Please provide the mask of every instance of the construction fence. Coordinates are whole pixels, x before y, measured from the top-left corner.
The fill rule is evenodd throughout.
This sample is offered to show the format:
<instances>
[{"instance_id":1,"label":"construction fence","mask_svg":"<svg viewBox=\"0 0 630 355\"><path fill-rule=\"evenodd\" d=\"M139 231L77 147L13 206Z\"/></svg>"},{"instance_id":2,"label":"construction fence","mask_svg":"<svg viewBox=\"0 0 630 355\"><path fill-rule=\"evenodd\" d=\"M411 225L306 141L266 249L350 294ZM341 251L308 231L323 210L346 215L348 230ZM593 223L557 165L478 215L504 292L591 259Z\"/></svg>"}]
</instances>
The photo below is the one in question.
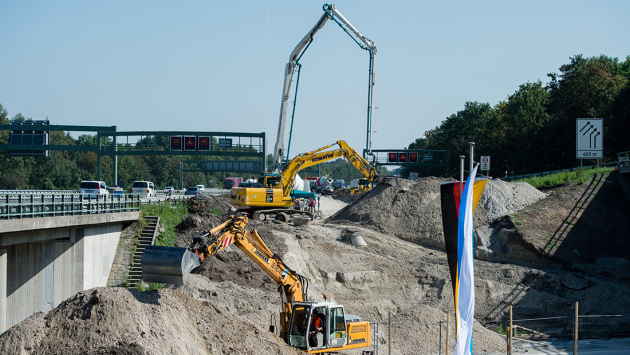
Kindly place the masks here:
<instances>
[{"instance_id":1,"label":"construction fence","mask_svg":"<svg viewBox=\"0 0 630 355\"><path fill-rule=\"evenodd\" d=\"M510 319L476 322L473 334L473 354L591 354L595 353L605 355L630 354L630 314L620 315L574 315L566 316L530 319ZM390 315L390 322L371 322L371 346L361 350L363 355L394 355L453 354L456 340L454 315L450 313L444 321L432 322L407 321L408 315ZM512 335L511 340L508 334L510 328ZM480 327L486 328L484 332Z\"/></svg>"}]
</instances>

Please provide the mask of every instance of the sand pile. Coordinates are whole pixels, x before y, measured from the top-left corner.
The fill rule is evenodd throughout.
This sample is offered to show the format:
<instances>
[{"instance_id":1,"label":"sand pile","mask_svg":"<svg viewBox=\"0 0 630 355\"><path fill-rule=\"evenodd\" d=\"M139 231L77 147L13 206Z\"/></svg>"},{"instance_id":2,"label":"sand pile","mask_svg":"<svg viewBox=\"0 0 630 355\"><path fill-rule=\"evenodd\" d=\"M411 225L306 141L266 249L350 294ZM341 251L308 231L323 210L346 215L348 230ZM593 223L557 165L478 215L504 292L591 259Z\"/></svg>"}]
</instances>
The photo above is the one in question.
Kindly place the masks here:
<instances>
[{"instance_id":1,"label":"sand pile","mask_svg":"<svg viewBox=\"0 0 630 355\"><path fill-rule=\"evenodd\" d=\"M424 178L414 182L406 179L398 179L398 186L393 186L382 184L378 185L358 200L348 205L326 220L326 222L347 224L348 222L371 228L383 233L393 235L402 239L419 243L425 245L436 247L443 245L440 204L439 184L448 180L441 178Z\"/></svg>"},{"instance_id":2,"label":"sand pile","mask_svg":"<svg viewBox=\"0 0 630 355\"><path fill-rule=\"evenodd\" d=\"M380 232L390 234L405 240L432 247L444 248L441 210L440 189L440 183L454 180L444 178L428 177L412 181L404 179L398 179L398 186L393 186L382 184L377 186L361 198L347 206L326 220L331 223L344 224L350 223L368 227ZM475 228L486 226L499 217L513 213L526 206L546 196L527 183L507 183L500 180L490 180L487 184L475 214Z\"/></svg>"},{"instance_id":3,"label":"sand pile","mask_svg":"<svg viewBox=\"0 0 630 355\"><path fill-rule=\"evenodd\" d=\"M198 301L170 289L141 293L122 288L95 288L80 293L66 301L52 311L33 315L0 336L0 354L116 354L125 355L170 354L300 354L297 350L290 348L278 337L245 321L211 302Z\"/></svg>"},{"instance_id":4,"label":"sand pile","mask_svg":"<svg viewBox=\"0 0 630 355\"><path fill-rule=\"evenodd\" d=\"M392 319L392 354L436 354L440 348L443 354L446 344L446 314L434 308L426 306L420 306L413 309L412 313L400 314L393 314ZM475 322L473 326L473 352L504 352L506 348L505 337L485 328L479 323ZM452 312L449 335L449 350L454 351L456 340L454 318ZM379 339L379 349L387 349L387 324L380 323L379 330L383 335ZM439 324L440 320L444 323Z\"/></svg>"}]
</instances>

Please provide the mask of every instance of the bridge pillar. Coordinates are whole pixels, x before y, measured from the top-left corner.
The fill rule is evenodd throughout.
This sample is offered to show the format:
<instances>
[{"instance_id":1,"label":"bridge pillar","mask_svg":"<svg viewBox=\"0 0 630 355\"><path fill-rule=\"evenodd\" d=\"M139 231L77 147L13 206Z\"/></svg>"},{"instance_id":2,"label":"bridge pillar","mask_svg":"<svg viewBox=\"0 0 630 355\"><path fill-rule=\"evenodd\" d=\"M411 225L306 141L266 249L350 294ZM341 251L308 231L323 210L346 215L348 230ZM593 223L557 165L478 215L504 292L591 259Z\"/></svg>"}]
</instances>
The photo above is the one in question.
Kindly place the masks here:
<instances>
[{"instance_id":1,"label":"bridge pillar","mask_svg":"<svg viewBox=\"0 0 630 355\"><path fill-rule=\"evenodd\" d=\"M7 329L7 307L6 309L7 293L7 249L0 249L0 335Z\"/></svg>"}]
</instances>

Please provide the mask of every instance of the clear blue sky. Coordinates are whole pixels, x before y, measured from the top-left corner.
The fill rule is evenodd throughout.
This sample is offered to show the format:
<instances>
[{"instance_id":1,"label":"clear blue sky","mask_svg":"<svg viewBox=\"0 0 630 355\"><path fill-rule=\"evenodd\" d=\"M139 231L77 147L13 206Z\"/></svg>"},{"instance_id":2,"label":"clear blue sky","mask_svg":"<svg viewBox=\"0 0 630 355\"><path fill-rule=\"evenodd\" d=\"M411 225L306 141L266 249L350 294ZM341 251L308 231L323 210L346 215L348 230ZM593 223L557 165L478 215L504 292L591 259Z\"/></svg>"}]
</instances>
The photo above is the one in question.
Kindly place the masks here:
<instances>
[{"instance_id":1,"label":"clear blue sky","mask_svg":"<svg viewBox=\"0 0 630 355\"><path fill-rule=\"evenodd\" d=\"M34 119L50 118L52 124L87 125L117 125L119 130L184 130L266 132L268 152L272 152L279 116L284 67L293 48L322 15L323 1L0 1L0 101L12 116L18 112ZM575 54L593 56L603 54L623 60L630 52L630 1L531 1L336 1L337 9L377 46L374 126L373 149L403 148L464 106L465 101L489 102L493 106L515 91L522 82L547 81L546 73L555 72ZM329 22L318 34L301 61L303 67L290 156L342 139L358 150L365 148L366 128L368 53L360 48L333 22Z\"/></svg>"}]
</instances>

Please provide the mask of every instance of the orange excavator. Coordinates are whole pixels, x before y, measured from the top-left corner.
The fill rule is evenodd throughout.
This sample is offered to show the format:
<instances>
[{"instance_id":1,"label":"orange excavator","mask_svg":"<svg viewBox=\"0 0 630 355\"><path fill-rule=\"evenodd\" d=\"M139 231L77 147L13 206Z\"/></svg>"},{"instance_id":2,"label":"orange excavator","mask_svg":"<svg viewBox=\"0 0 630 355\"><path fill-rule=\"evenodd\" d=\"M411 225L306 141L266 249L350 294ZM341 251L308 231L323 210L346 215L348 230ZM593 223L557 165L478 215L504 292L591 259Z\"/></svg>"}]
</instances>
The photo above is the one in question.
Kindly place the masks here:
<instances>
[{"instance_id":1,"label":"orange excavator","mask_svg":"<svg viewBox=\"0 0 630 355\"><path fill-rule=\"evenodd\" d=\"M283 304L280 316L280 337L289 345L309 353L319 353L369 347L371 343L369 322L360 320L357 316L346 315L343 306L327 301L313 301L308 299L308 280L285 264L279 256L271 251L255 229L249 225L247 216L230 216L227 221L214 228L201 237L194 238L189 248L147 246L142 257L142 273L144 282L183 284L189 273L205 260L231 244L235 244L239 248L266 272L279 285L278 290L282 295ZM317 329L310 326L317 323ZM269 330L275 331L273 324Z\"/></svg>"}]
</instances>

